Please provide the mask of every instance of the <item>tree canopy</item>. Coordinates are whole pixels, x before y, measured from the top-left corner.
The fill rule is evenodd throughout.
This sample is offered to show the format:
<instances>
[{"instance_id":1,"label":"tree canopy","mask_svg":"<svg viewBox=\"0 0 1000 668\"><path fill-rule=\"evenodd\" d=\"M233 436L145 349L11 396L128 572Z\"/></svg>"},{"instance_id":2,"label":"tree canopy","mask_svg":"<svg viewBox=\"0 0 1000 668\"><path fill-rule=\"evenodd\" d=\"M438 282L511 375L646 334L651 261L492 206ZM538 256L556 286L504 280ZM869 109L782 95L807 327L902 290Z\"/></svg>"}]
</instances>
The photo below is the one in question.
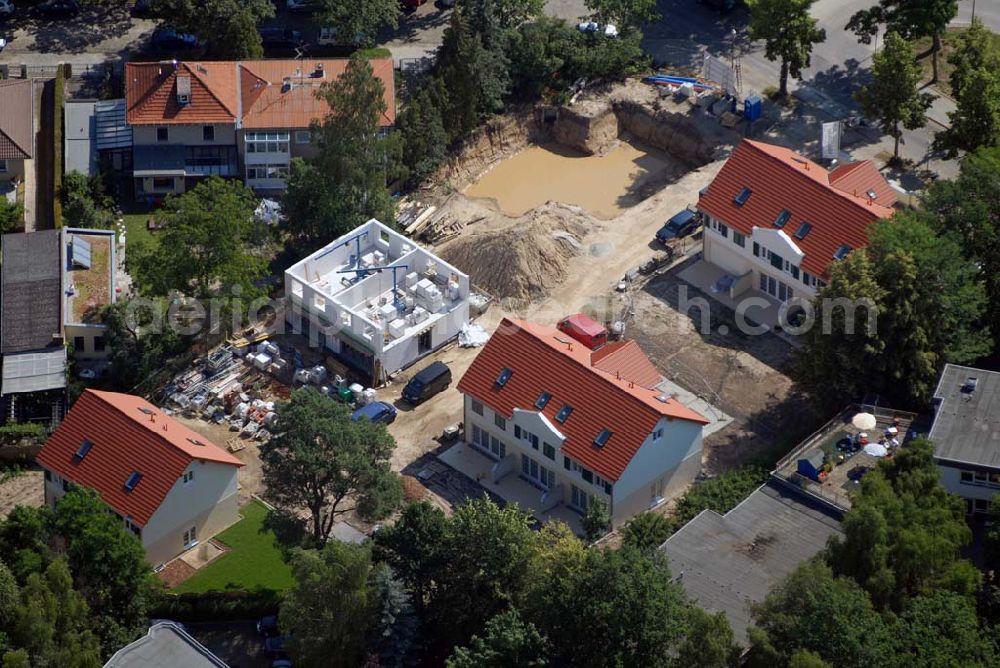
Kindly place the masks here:
<instances>
[{"instance_id":1,"label":"tree canopy","mask_svg":"<svg viewBox=\"0 0 1000 668\"><path fill-rule=\"evenodd\" d=\"M396 0L319 0L314 23L321 27L330 27L339 40L343 44L368 48L374 45L376 37L383 28L397 28L400 11L400 3Z\"/></svg>"},{"instance_id":2,"label":"tree canopy","mask_svg":"<svg viewBox=\"0 0 1000 668\"><path fill-rule=\"evenodd\" d=\"M348 407L325 395L306 389L293 391L290 401L277 405L277 421L273 437L261 446L261 458L267 498L279 508L293 512L300 509L309 510L311 537L319 547L327 542L336 519L353 510L365 519L382 519L399 504L402 498L401 482L388 463L396 444L383 425L366 420L353 421Z\"/></svg>"},{"instance_id":3,"label":"tree canopy","mask_svg":"<svg viewBox=\"0 0 1000 668\"><path fill-rule=\"evenodd\" d=\"M950 127L935 136L935 148L946 150L952 158L960 151L973 151L981 147L996 145L1000 137L1000 50L997 46L993 34L979 19L974 19L970 28L957 34L953 48L947 59L953 68L950 78L951 92L956 101L956 110L949 113Z\"/></svg>"},{"instance_id":4,"label":"tree canopy","mask_svg":"<svg viewBox=\"0 0 1000 668\"><path fill-rule=\"evenodd\" d=\"M747 0L751 15L748 31L752 39L765 41L765 56L770 60L780 60L781 64L779 83L779 93L783 96L788 94L787 84L789 75L797 79L801 78L802 69L809 66L813 46L824 41L826 37L825 30L817 27L817 20L810 15L810 9L815 0Z\"/></svg>"},{"instance_id":5,"label":"tree canopy","mask_svg":"<svg viewBox=\"0 0 1000 668\"><path fill-rule=\"evenodd\" d=\"M888 32L894 32L908 40L924 37L932 37L932 46L931 50L933 71L932 83L938 81L938 65L937 56L941 49L941 36L958 12L958 0L879 0L878 4L868 9L855 12L845 28L856 33L862 43L868 44L877 33L881 24L885 24Z\"/></svg>"},{"instance_id":6,"label":"tree canopy","mask_svg":"<svg viewBox=\"0 0 1000 668\"><path fill-rule=\"evenodd\" d=\"M263 48L258 28L260 22L275 15L274 4L269 0L154 0L153 8L156 14L167 19L169 23L179 29L196 35L206 48L206 55L215 59L253 59L263 57Z\"/></svg>"},{"instance_id":7,"label":"tree canopy","mask_svg":"<svg viewBox=\"0 0 1000 668\"><path fill-rule=\"evenodd\" d=\"M193 298L205 298L237 288L244 298L251 298L260 292L254 283L265 274L267 265L263 253L268 232L254 218L256 200L251 190L241 182L210 176L182 195L169 195L164 203L163 214L166 220L166 229L160 233L160 243L154 247L139 245L130 252L129 268L142 294L152 296L167 296L176 291Z\"/></svg>"},{"instance_id":8,"label":"tree canopy","mask_svg":"<svg viewBox=\"0 0 1000 668\"><path fill-rule=\"evenodd\" d=\"M323 121L312 123L312 139L319 153L307 161L294 160L284 200L290 230L309 249L333 239L373 218L392 226L395 222L395 206L387 184L399 174L399 139L393 134L383 134L380 129L388 114L383 83L375 74L369 62L356 51L342 75L322 87L320 94L331 109Z\"/></svg>"},{"instance_id":9,"label":"tree canopy","mask_svg":"<svg viewBox=\"0 0 1000 668\"><path fill-rule=\"evenodd\" d=\"M506 668L512 666L531 668L549 665L546 659L546 643L533 624L524 621L516 610L508 610L489 620L484 627L482 636L478 635L473 636L468 647L458 647L446 663L447 668Z\"/></svg>"},{"instance_id":10,"label":"tree canopy","mask_svg":"<svg viewBox=\"0 0 1000 668\"><path fill-rule=\"evenodd\" d=\"M855 95L867 117L877 120L883 132L894 138L894 160L899 160L899 145L903 129L914 130L924 126L926 122L926 112L934 99L933 95L918 91L921 75L920 67L915 61L912 46L897 32L888 32L885 37L883 49L874 55L872 70L873 81L861 87Z\"/></svg>"}]
</instances>

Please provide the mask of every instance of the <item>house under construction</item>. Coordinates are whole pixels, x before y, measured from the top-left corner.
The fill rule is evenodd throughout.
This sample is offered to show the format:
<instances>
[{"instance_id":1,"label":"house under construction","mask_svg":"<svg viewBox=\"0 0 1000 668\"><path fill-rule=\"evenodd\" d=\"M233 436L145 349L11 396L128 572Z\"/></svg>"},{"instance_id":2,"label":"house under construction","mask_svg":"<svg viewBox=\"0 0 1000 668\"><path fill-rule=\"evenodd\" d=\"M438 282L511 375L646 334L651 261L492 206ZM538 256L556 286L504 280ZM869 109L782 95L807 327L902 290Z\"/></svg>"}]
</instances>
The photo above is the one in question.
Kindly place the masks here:
<instances>
[{"instance_id":1,"label":"house under construction","mask_svg":"<svg viewBox=\"0 0 1000 668\"><path fill-rule=\"evenodd\" d=\"M468 276L373 218L363 225L329 244L285 271L286 319L295 331L299 328L350 368L376 385L383 384L390 374L404 368L455 338L469 319L470 284Z\"/></svg>"}]
</instances>

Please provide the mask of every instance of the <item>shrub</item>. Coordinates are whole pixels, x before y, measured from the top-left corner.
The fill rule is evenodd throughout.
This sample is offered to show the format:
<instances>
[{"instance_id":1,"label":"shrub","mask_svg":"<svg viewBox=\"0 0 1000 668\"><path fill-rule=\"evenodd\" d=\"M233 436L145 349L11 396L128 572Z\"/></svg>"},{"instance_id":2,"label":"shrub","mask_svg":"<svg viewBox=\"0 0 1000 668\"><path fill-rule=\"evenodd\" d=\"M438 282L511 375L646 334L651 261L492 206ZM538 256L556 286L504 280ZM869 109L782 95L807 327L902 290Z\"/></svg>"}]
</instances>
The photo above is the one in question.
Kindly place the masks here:
<instances>
[{"instance_id":1,"label":"shrub","mask_svg":"<svg viewBox=\"0 0 1000 668\"><path fill-rule=\"evenodd\" d=\"M63 119L65 80L64 66L60 64L57 68L54 84L53 107L53 152L52 167L53 175L52 210L54 227L58 229L62 227L62 204L61 199L63 168Z\"/></svg>"},{"instance_id":2,"label":"shrub","mask_svg":"<svg viewBox=\"0 0 1000 668\"><path fill-rule=\"evenodd\" d=\"M150 614L151 618L160 618L186 622L239 620L259 617L276 613L281 601L281 594L271 590L259 590L257 591L215 591L200 593L164 594L154 603Z\"/></svg>"}]
</instances>

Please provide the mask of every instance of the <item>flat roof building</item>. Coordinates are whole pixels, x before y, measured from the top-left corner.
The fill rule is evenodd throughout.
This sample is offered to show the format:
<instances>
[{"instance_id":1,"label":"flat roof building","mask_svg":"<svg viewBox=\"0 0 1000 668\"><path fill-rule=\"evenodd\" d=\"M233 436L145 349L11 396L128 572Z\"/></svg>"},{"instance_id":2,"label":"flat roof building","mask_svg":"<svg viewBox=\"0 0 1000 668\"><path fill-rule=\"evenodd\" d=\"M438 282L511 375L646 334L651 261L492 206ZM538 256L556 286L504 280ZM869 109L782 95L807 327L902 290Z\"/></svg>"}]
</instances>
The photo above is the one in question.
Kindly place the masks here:
<instances>
[{"instance_id":1,"label":"flat roof building","mask_svg":"<svg viewBox=\"0 0 1000 668\"><path fill-rule=\"evenodd\" d=\"M295 331L299 328L355 372L375 385L382 385L388 377L455 338L469 319L470 282L468 276L377 220L373 219L322 248L285 271L285 295L290 299L285 318Z\"/></svg>"}]
</instances>

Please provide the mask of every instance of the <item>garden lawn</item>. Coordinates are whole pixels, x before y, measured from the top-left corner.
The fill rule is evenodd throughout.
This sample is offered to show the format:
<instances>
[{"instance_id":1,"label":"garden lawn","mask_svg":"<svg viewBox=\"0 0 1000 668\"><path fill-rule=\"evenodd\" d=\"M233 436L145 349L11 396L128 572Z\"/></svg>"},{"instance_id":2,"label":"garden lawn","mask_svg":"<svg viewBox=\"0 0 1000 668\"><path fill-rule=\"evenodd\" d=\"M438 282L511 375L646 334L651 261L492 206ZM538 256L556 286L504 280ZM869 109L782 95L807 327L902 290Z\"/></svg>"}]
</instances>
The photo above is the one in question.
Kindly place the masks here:
<instances>
[{"instance_id":1,"label":"garden lawn","mask_svg":"<svg viewBox=\"0 0 1000 668\"><path fill-rule=\"evenodd\" d=\"M135 244L140 242L144 244L154 246L158 244L159 239L147 229L147 223L152 213L130 213L123 216L126 228L126 244Z\"/></svg>"},{"instance_id":2,"label":"garden lawn","mask_svg":"<svg viewBox=\"0 0 1000 668\"><path fill-rule=\"evenodd\" d=\"M283 591L291 587L294 582L290 567L283 561L272 531L261 532L263 523L268 511L264 505L256 501L252 501L240 509L243 519L214 538L229 547L229 551L201 569L196 574L173 589L173 593L202 592L214 590L248 590L264 589Z\"/></svg>"}]
</instances>

